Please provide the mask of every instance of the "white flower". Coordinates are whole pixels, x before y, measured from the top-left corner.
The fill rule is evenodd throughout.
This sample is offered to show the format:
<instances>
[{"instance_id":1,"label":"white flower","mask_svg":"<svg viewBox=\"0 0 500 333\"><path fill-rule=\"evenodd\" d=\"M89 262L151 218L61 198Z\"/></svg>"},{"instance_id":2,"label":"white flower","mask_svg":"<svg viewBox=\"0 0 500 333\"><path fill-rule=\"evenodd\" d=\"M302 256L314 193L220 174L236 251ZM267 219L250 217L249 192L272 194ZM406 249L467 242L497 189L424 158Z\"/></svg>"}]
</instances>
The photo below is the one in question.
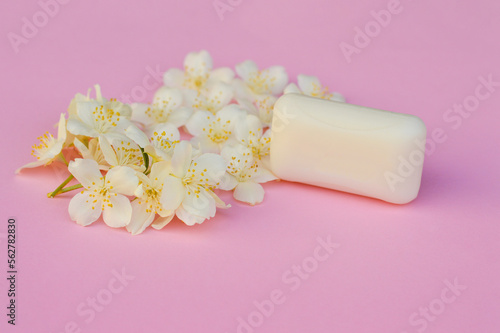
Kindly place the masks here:
<instances>
[{"instance_id":1,"label":"white flower","mask_svg":"<svg viewBox=\"0 0 500 333\"><path fill-rule=\"evenodd\" d=\"M91 138L88 143L88 147L82 142L78 138L74 138L73 144L81 154L83 159L91 159L96 161L100 170L109 170L109 164L106 160L99 144L99 140L96 138Z\"/></svg>"},{"instance_id":2,"label":"white flower","mask_svg":"<svg viewBox=\"0 0 500 333\"><path fill-rule=\"evenodd\" d=\"M141 123L145 126L145 133L150 134L152 128L158 124L165 123L170 123L178 127L183 126L192 113L191 109L183 106L183 99L182 92L177 89L173 89L163 86L157 90L154 96L152 104L135 103L131 105L132 109L132 120Z\"/></svg>"},{"instance_id":3,"label":"white flower","mask_svg":"<svg viewBox=\"0 0 500 333\"><path fill-rule=\"evenodd\" d=\"M175 68L167 71L164 75L164 84L169 87L189 89L201 92L210 88L215 82L222 82L229 83L234 77L234 72L229 68L220 68L213 70L213 63L212 58L208 52L204 50L201 51L189 53L184 60L184 71Z\"/></svg>"},{"instance_id":4,"label":"white flower","mask_svg":"<svg viewBox=\"0 0 500 333\"><path fill-rule=\"evenodd\" d=\"M265 168L270 169L269 155L270 151L271 134L271 130L263 131L263 125L259 119L253 115L247 115L245 121L238 124L235 130L235 135L238 142L252 151L252 154L256 160L260 162Z\"/></svg>"},{"instance_id":5,"label":"white flower","mask_svg":"<svg viewBox=\"0 0 500 333\"><path fill-rule=\"evenodd\" d=\"M204 92L198 92L190 90L185 91L186 105L190 106L194 111L199 110L209 111L213 114L217 113L220 110L230 103L233 97L233 89L230 85L220 82L213 85L213 87L208 90Z\"/></svg>"},{"instance_id":6,"label":"white flower","mask_svg":"<svg viewBox=\"0 0 500 333\"><path fill-rule=\"evenodd\" d=\"M298 87L293 83L289 84L285 89L284 93L297 93L319 98L341 102L345 102L345 98L341 94L337 92L330 92L328 87L322 85L317 77L313 76L302 75L298 75L297 82L298 80Z\"/></svg>"},{"instance_id":7,"label":"white flower","mask_svg":"<svg viewBox=\"0 0 500 333\"><path fill-rule=\"evenodd\" d=\"M66 140L66 121L63 113L62 115L61 113L60 118L58 125L58 134L57 139L53 137L53 135L48 132L38 138L40 143L32 146L32 155L37 158L37 161L31 162L23 166L16 170L16 173L25 168L32 168L47 165L53 162L60 154L62 150L64 144Z\"/></svg>"},{"instance_id":8,"label":"white flower","mask_svg":"<svg viewBox=\"0 0 500 333\"><path fill-rule=\"evenodd\" d=\"M77 116L77 105L81 102L96 101L100 103L104 103L106 101L102 96L100 85L95 84L97 85L94 85L95 95L96 95L95 99L90 98L90 93L92 89L88 88L87 95L80 94L82 93L77 93L74 98L70 101L70 103L68 107L68 112L70 116Z\"/></svg>"},{"instance_id":9,"label":"white flower","mask_svg":"<svg viewBox=\"0 0 500 333\"><path fill-rule=\"evenodd\" d=\"M131 125L125 131L128 137L137 143L148 154L153 158L153 162L170 160L175 146L180 140L180 134L176 126L169 123L164 123L153 127L151 136L149 137L143 132L135 126Z\"/></svg>"},{"instance_id":10,"label":"white flower","mask_svg":"<svg viewBox=\"0 0 500 333\"><path fill-rule=\"evenodd\" d=\"M113 168L104 176L101 174L96 161L87 159L76 159L70 163L68 169L71 173L81 184L84 188L81 192L75 195L70 202L68 210L71 218L79 224L85 226L89 225L98 219L102 213L104 222L109 226L114 227L124 227L130 222L132 211L131 205L129 199L124 195L133 195L138 185L138 180L134 170L128 167L117 167Z\"/></svg>"},{"instance_id":11,"label":"white flower","mask_svg":"<svg viewBox=\"0 0 500 333\"><path fill-rule=\"evenodd\" d=\"M109 140L116 138L120 139L125 137L123 131L130 125L131 107L118 101L115 99L101 102L92 100L77 103L76 112L76 116L70 116L67 126L68 131L75 135L81 135L89 137L95 137L104 136Z\"/></svg>"},{"instance_id":12,"label":"white flower","mask_svg":"<svg viewBox=\"0 0 500 333\"><path fill-rule=\"evenodd\" d=\"M284 88L288 82L288 76L285 70L282 66L272 66L263 70L259 70L255 62L248 60L236 65L236 71L241 79L235 79L234 81L236 96L239 98L245 98L251 100L264 95L278 95L282 93Z\"/></svg>"},{"instance_id":13,"label":"white flower","mask_svg":"<svg viewBox=\"0 0 500 333\"><path fill-rule=\"evenodd\" d=\"M238 102L242 107L250 113L256 115L262 123L263 123L264 127L270 127L272 123L274 105L276 102L277 98L273 96L269 95L270 96L260 96L255 99L254 102L244 99L239 99Z\"/></svg>"},{"instance_id":14,"label":"white flower","mask_svg":"<svg viewBox=\"0 0 500 333\"><path fill-rule=\"evenodd\" d=\"M139 147L136 143L129 140L120 140L114 139L111 144L103 135L99 139L99 144L106 162L112 167L121 166L127 166L139 172L145 172L145 164L144 157Z\"/></svg>"},{"instance_id":15,"label":"white flower","mask_svg":"<svg viewBox=\"0 0 500 333\"><path fill-rule=\"evenodd\" d=\"M226 177L222 183L221 189L226 190L234 190L233 195L235 199L244 202L254 205L262 202L264 198L264 188L258 183L262 183L277 179L270 171L260 166L258 162L254 158L252 152L249 148L240 145L236 146L227 146L222 149L221 155L229 164L227 168L227 172Z\"/></svg>"},{"instance_id":16,"label":"white flower","mask_svg":"<svg viewBox=\"0 0 500 333\"><path fill-rule=\"evenodd\" d=\"M164 181L164 189L160 200L164 209L171 210L175 210L176 216L186 224L191 225L202 222L215 216L216 207L225 207L222 202L213 191L218 185L226 170L226 163L220 155L208 153L193 158L192 153L192 146L186 141L182 141L175 147L170 167L169 174Z\"/></svg>"},{"instance_id":17,"label":"white flower","mask_svg":"<svg viewBox=\"0 0 500 333\"><path fill-rule=\"evenodd\" d=\"M90 95L92 88L88 88L87 95L80 94L82 93L77 93L72 100L71 100L67 110L70 118L78 118L77 113L77 105L82 102L95 101L102 103L107 102L102 96L100 85L94 85L95 94L96 98L91 98ZM66 129L67 134L66 135L66 141L63 147L68 147L74 144L75 138L80 137L77 139L82 140L85 136L78 136L73 134Z\"/></svg>"},{"instance_id":18,"label":"white flower","mask_svg":"<svg viewBox=\"0 0 500 333\"><path fill-rule=\"evenodd\" d=\"M246 113L241 107L235 104L231 104L218 111L215 115L207 111L197 111L186 124L187 131L194 136L191 141L195 147L199 147L203 152L219 153L221 149L232 136L234 130L234 126L239 122L244 121Z\"/></svg>"},{"instance_id":19,"label":"white flower","mask_svg":"<svg viewBox=\"0 0 500 333\"><path fill-rule=\"evenodd\" d=\"M139 173L136 175L139 177L140 183L135 192L136 199L131 203L132 207L132 215L131 222L126 227L128 231L135 235L141 233L150 225L156 229L160 229L170 222L174 216L172 211L164 209L160 201L161 196L164 189L164 180L168 173L168 168L169 162L157 162L153 165L149 176ZM160 216L155 219L157 213Z\"/></svg>"}]
</instances>

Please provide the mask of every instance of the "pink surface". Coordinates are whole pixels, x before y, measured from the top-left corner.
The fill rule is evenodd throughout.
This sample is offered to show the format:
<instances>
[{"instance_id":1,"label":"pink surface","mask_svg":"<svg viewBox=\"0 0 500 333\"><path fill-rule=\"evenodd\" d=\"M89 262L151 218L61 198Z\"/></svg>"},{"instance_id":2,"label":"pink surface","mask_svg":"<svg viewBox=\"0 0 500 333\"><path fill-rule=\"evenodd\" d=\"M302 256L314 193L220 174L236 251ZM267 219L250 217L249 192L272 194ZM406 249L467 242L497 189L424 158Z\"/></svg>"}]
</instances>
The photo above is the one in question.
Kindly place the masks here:
<instances>
[{"instance_id":1,"label":"pink surface","mask_svg":"<svg viewBox=\"0 0 500 333\"><path fill-rule=\"evenodd\" d=\"M448 109L465 100L471 104L480 76L500 82L499 59L500 5L497 1L403 1L389 23L378 31L370 12L387 8L390 0L365 1L231 1L233 10L224 13L222 22L210 1L68 1L15 52L8 39L9 31L21 35L24 16L31 22L41 6L35 1L3 1L0 7L1 36L2 154L2 203L0 297L0 332L385 332L500 332L499 189L500 180L499 135L500 86L495 86L470 115L445 120ZM342 92L351 103L418 115L426 122L429 134L440 128L446 135L444 142L436 143L426 159L420 196L410 205L398 206L338 192L285 182L267 184L265 203L252 208L224 196L234 207L199 226L187 227L177 220L161 231L148 230L138 237L106 227L102 221L84 229L70 220L67 211L70 195L51 200L44 197L66 177L50 169L14 175L14 169L31 160L30 148L37 136L51 128L75 92L83 92L98 82L107 96L122 97L140 89L151 68L180 67L186 52L209 49L217 66L231 66L250 58L262 66L284 65L293 79L300 73L316 75L332 89ZM18 289L16 327L7 326L6 225L10 215L18 219ZM372 29L372 41L347 61L339 46L343 42L354 45L355 27ZM329 253L317 241L329 239L340 246ZM135 279L121 282L113 276L123 270ZM93 311L87 302L96 297L105 305ZM309 274L297 272L293 265L304 265Z\"/></svg>"}]
</instances>

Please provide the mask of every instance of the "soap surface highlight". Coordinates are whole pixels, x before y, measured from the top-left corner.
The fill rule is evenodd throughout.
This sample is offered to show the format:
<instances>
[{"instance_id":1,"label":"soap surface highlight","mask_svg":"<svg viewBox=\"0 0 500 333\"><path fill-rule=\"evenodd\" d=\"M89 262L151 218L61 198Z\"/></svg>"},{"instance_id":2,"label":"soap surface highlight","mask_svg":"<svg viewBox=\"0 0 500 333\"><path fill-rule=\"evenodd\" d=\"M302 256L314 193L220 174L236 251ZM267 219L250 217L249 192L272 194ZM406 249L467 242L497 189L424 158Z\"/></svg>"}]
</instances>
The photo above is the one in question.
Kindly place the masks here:
<instances>
[{"instance_id":1,"label":"soap surface highlight","mask_svg":"<svg viewBox=\"0 0 500 333\"><path fill-rule=\"evenodd\" d=\"M424 156L426 129L421 119L416 116L380 110L296 94L286 94L276 102L273 115L270 156L272 170L280 179L314 185L375 198L397 204L407 203L416 198L420 187Z\"/></svg>"}]
</instances>

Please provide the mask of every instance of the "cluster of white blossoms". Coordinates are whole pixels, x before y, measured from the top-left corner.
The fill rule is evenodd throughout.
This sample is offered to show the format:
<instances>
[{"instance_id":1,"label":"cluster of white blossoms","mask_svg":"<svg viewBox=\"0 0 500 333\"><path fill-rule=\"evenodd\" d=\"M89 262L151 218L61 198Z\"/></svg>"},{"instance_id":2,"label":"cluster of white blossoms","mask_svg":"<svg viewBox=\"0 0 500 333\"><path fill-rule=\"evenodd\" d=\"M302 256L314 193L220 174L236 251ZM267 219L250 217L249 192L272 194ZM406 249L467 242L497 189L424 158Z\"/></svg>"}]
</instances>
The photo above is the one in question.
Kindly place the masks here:
<instances>
[{"instance_id":1,"label":"cluster of white blossoms","mask_svg":"<svg viewBox=\"0 0 500 333\"><path fill-rule=\"evenodd\" d=\"M298 75L297 84L290 83L285 69L279 65L260 70L253 61L246 61L237 65L234 72L231 68L213 68L212 59L208 51L192 52L186 56L183 69L170 69L164 75L164 85L156 91L151 104L135 103L129 105L116 100L103 98L99 85L94 87L95 93L77 94L68 106L68 116L61 114L56 138L48 132L39 138L40 143L33 146L33 155L38 159L18 169L46 166L56 160L66 164L70 175L48 198L71 191L78 191L70 201L69 212L71 218L83 227L101 218L110 227L124 227L133 234L139 234L149 226L160 230L176 216L187 225L199 224L215 216L216 209L230 207L219 198L218 191L232 191L236 200L254 205L264 201L263 183L277 179L269 167L269 157L273 108L278 97L284 93L300 93L320 98L343 101L341 94L329 92L314 76ZM80 155L68 163L66 158L71 149ZM75 179L79 183L67 185Z\"/></svg>"}]
</instances>

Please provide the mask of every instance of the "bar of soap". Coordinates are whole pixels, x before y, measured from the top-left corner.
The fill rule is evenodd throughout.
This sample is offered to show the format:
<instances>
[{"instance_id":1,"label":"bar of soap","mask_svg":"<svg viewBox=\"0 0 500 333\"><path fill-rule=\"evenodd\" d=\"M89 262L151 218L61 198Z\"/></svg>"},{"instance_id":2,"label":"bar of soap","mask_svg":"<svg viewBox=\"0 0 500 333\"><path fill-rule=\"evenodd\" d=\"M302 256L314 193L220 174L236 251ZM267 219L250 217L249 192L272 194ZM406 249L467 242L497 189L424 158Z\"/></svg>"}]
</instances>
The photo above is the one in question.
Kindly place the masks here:
<instances>
[{"instance_id":1,"label":"bar of soap","mask_svg":"<svg viewBox=\"0 0 500 333\"><path fill-rule=\"evenodd\" d=\"M405 204L416 198L420 187L424 156L426 128L422 120L416 116L380 110L316 98L298 94L285 94L275 103L272 125L270 154L271 168L275 175L284 180L308 184L380 199L394 204Z\"/></svg>"}]
</instances>

